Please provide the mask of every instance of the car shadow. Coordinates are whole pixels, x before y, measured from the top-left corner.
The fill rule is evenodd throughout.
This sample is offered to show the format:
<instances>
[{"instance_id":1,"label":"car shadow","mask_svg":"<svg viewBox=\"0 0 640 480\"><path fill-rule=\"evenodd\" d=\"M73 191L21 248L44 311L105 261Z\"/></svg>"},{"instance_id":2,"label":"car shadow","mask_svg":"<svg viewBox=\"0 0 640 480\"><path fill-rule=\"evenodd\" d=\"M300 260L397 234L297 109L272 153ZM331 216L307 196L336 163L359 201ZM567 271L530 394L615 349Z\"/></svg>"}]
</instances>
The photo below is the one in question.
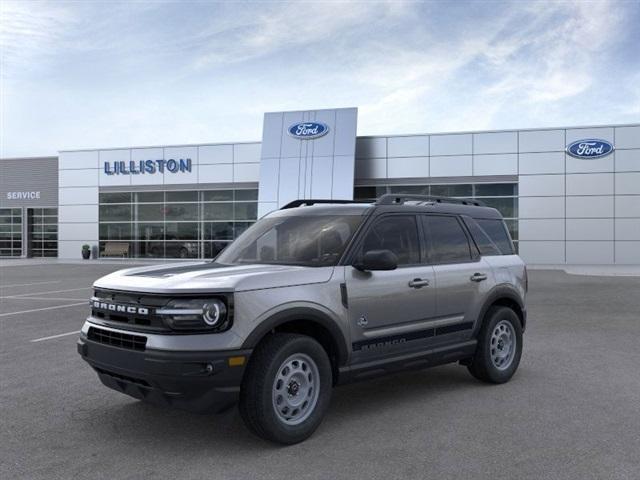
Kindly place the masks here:
<instances>
[{"instance_id":1,"label":"car shadow","mask_svg":"<svg viewBox=\"0 0 640 480\"><path fill-rule=\"evenodd\" d=\"M175 444L187 449L192 453L210 453L214 448L221 452L240 448L245 452L283 448L257 438L247 431L236 407L219 414L197 414L166 407L153 405L140 401L126 399L120 403L93 413L92 426L95 432L103 438L126 438L131 441ZM399 373L337 387L333 391L332 402L322 429L330 429L332 435L341 434L337 430L349 428L344 419L350 424L362 417L383 415L388 410L396 410L408 407L417 401L426 402L449 393L482 388L483 384L472 378L463 367L451 365L432 369Z\"/></svg>"}]
</instances>

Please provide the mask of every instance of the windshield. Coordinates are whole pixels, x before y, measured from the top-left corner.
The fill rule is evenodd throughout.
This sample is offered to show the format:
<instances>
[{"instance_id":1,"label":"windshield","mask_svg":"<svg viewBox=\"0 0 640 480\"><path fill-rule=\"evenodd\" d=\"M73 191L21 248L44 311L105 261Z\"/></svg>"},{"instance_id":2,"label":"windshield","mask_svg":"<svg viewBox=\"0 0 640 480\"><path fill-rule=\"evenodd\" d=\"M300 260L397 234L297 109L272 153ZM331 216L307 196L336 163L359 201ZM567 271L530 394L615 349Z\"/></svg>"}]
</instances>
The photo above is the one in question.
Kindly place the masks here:
<instances>
[{"instance_id":1,"label":"windshield","mask_svg":"<svg viewBox=\"0 0 640 480\"><path fill-rule=\"evenodd\" d=\"M260 220L247 230L216 258L216 263L227 264L259 263L264 264L285 264L307 266L333 266L337 264L348 242L361 222L363 217L359 215L314 215L312 216L279 216Z\"/></svg>"}]
</instances>

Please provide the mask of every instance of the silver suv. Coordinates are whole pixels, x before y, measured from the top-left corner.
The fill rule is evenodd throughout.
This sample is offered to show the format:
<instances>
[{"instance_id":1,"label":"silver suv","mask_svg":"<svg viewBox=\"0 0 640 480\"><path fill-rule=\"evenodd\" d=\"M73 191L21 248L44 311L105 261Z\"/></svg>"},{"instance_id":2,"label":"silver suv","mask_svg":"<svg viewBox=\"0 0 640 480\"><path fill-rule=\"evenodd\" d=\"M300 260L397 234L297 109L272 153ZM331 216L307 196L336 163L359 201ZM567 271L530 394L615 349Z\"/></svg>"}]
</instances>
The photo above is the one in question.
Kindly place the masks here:
<instances>
[{"instance_id":1,"label":"silver suv","mask_svg":"<svg viewBox=\"0 0 640 480\"><path fill-rule=\"evenodd\" d=\"M265 439L286 444L301 442L313 433L327 411L333 386L395 371L458 362L479 380L503 384L512 377L520 361L526 317L527 272L523 261L515 254L511 238L499 212L476 201L421 196L385 195L374 203L301 199L263 217L211 262L133 268L116 272L95 281L90 315L82 328L77 351L94 368L103 384L138 399L198 411L221 411L239 402L240 413L249 429Z\"/></svg>"}]
</instances>

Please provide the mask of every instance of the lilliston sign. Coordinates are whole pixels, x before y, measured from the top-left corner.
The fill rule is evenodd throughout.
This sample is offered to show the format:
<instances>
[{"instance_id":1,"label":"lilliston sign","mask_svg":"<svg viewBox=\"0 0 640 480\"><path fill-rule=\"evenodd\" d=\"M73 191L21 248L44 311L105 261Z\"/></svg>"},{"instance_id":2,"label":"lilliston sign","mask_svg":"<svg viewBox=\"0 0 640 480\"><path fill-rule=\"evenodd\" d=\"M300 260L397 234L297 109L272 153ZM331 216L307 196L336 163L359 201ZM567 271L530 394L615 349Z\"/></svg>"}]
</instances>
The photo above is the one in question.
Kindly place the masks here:
<instances>
[{"instance_id":1,"label":"lilliston sign","mask_svg":"<svg viewBox=\"0 0 640 480\"><path fill-rule=\"evenodd\" d=\"M140 160L104 162L104 172L108 175L126 175L149 174L163 173L167 172L172 173L192 172L192 162L190 158L186 159L176 159Z\"/></svg>"}]
</instances>

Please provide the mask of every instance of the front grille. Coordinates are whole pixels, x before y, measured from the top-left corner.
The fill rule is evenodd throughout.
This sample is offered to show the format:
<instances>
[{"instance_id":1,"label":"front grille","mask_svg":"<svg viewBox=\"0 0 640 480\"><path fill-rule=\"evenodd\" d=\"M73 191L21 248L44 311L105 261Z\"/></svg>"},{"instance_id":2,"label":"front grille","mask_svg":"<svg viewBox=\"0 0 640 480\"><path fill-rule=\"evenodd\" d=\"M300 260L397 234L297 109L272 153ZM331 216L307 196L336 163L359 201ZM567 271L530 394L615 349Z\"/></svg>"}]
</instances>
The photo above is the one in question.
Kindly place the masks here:
<instances>
[{"instance_id":1,"label":"front grille","mask_svg":"<svg viewBox=\"0 0 640 480\"><path fill-rule=\"evenodd\" d=\"M152 320L151 318L135 316L136 315L128 315L124 313L119 313L117 314L106 311L100 310L93 308L92 311L92 316L100 319L107 320L115 322L141 326L152 326ZM161 322L154 322L158 327L162 326Z\"/></svg>"},{"instance_id":2,"label":"front grille","mask_svg":"<svg viewBox=\"0 0 640 480\"><path fill-rule=\"evenodd\" d=\"M105 290L96 290L92 300L91 313L92 317L102 320L108 325L112 324L117 328L126 328L125 325L144 331L168 331L169 329L164 323L161 317L155 314L155 310L164 306L169 301L168 297L145 294L144 295L132 293L116 292ZM104 302L107 304L138 308L142 307L147 309L148 313L143 315L139 313L129 313L125 311L115 311L102 308L96 308L93 301Z\"/></svg>"},{"instance_id":3,"label":"front grille","mask_svg":"<svg viewBox=\"0 0 640 480\"><path fill-rule=\"evenodd\" d=\"M102 344L109 345L121 348L140 351L145 351L147 338L143 336L127 334L113 331L100 329L95 327L90 327L88 333L88 339Z\"/></svg>"}]
</instances>

